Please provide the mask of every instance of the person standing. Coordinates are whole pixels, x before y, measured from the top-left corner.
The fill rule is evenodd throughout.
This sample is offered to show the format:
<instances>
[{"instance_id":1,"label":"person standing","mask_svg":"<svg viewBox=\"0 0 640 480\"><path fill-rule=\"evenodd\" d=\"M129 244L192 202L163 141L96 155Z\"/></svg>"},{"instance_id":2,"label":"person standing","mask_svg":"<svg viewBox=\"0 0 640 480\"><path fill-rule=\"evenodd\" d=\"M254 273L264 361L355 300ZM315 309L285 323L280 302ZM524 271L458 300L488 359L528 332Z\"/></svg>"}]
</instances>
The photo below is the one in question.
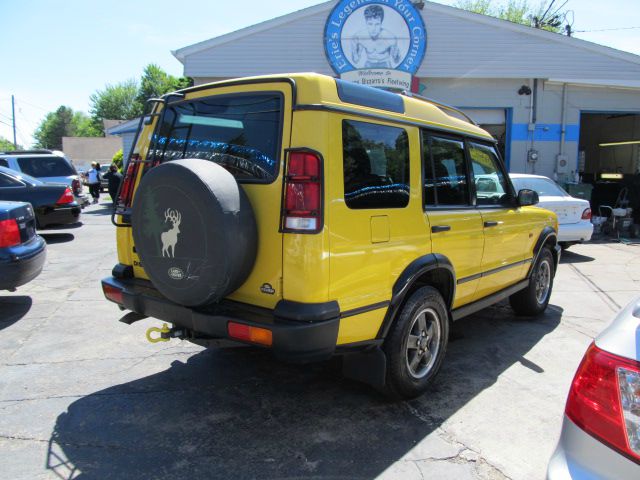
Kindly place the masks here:
<instances>
[{"instance_id":1,"label":"person standing","mask_svg":"<svg viewBox=\"0 0 640 480\"><path fill-rule=\"evenodd\" d=\"M99 166L96 161L91 163L91 168L88 172L88 184L90 193L93 199L93 204L97 204L99 200L100 188L100 170Z\"/></svg>"},{"instance_id":2,"label":"person standing","mask_svg":"<svg viewBox=\"0 0 640 480\"><path fill-rule=\"evenodd\" d=\"M119 171L115 163L111 163L110 167L108 172L104 174L104 178L108 180L108 190L111 197L113 203L115 204L118 191L122 179L122 175Z\"/></svg>"}]
</instances>

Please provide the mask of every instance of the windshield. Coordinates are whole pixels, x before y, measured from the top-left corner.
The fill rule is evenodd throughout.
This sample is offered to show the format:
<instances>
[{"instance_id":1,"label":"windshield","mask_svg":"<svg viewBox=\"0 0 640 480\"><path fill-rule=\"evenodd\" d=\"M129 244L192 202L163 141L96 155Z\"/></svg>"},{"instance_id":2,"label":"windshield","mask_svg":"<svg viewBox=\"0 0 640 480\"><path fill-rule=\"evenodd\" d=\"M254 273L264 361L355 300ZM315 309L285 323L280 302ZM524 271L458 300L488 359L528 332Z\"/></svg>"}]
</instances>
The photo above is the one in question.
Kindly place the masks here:
<instances>
[{"instance_id":1,"label":"windshield","mask_svg":"<svg viewBox=\"0 0 640 480\"><path fill-rule=\"evenodd\" d=\"M536 177L529 178L523 177L525 178L512 178L512 181L517 191L524 189L530 189L536 191L539 196L570 196L563 189L550 179L544 178L534 178Z\"/></svg>"},{"instance_id":2,"label":"windshield","mask_svg":"<svg viewBox=\"0 0 640 480\"><path fill-rule=\"evenodd\" d=\"M183 102L166 107L160 125L153 138L153 143L149 153L149 158L161 163L182 158L199 158L217 163L224 167L238 179L270 182L274 180L277 174L277 161L280 143L282 100L280 93L258 93L256 94L217 96Z\"/></svg>"},{"instance_id":3,"label":"windshield","mask_svg":"<svg viewBox=\"0 0 640 480\"><path fill-rule=\"evenodd\" d=\"M21 157L17 159L21 171L36 178L49 177L64 177L77 174L76 173L71 165L62 157L51 156L49 157L41 156L39 157Z\"/></svg>"}]
</instances>

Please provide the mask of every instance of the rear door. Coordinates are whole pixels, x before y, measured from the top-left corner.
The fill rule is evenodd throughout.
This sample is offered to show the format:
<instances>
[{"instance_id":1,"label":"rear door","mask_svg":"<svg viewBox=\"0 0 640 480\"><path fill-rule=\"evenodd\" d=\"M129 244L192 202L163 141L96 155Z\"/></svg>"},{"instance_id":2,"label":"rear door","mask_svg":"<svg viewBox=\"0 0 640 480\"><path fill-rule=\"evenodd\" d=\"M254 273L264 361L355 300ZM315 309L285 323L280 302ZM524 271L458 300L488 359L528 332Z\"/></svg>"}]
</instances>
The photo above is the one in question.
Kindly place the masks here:
<instances>
[{"instance_id":1,"label":"rear door","mask_svg":"<svg viewBox=\"0 0 640 480\"><path fill-rule=\"evenodd\" d=\"M484 237L481 213L472 205L469 173L465 156L464 140L460 137L423 132L423 144L425 191L425 213L430 224L427 234L431 234L432 251L446 256L454 267L457 282L455 299L453 307L456 308L472 301L480 280L481 266L484 244Z\"/></svg>"},{"instance_id":2,"label":"rear door","mask_svg":"<svg viewBox=\"0 0 640 480\"><path fill-rule=\"evenodd\" d=\"M147 139L142 138L135 152L140 152L155 164L186 158L198 158L217 163L227 169L244 189L250 199L257 225L259 242L256 260L252 271L245 283L228 298L272 309L282 296L282 233L279 232L284 151L290 146L292 87L286 83L263 83L209 88L187 93L186 97L171 102L164 108L146 152ZM128 243L136 277L147 278L136 254L131 237Z\"/></svg>"}]
</instances>

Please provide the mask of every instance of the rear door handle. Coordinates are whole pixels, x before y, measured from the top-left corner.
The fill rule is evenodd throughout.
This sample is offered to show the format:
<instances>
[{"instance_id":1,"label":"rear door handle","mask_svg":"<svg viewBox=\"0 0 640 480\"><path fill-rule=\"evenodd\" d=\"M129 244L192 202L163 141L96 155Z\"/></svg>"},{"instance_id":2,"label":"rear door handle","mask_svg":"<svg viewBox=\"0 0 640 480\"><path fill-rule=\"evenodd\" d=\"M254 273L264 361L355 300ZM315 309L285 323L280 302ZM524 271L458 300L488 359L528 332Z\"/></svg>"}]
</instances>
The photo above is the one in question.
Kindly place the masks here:
<instances>
[{"instance_id":1,"label":"rear door handle","mask_svg":"<svg viewBox=\"0 0 640 480\"><path fill-rule=\"evenodd\" d=\"M450 229L452 228L448 225L439 225L435 226L432 226L431 229L432 233L438 233L448 231L452 230Z\"/></svg>"},{"instance_id":2,"label":"rear door handle","mask_svg":"<svg viewBox=\"0 0 640 480\"><path fill-rule=\"evenodd\" d=\"M484 225L485 228L498 226L498 225L503 222L493 221L486 221L485 220Z\"/></svg>"}]
</instances>

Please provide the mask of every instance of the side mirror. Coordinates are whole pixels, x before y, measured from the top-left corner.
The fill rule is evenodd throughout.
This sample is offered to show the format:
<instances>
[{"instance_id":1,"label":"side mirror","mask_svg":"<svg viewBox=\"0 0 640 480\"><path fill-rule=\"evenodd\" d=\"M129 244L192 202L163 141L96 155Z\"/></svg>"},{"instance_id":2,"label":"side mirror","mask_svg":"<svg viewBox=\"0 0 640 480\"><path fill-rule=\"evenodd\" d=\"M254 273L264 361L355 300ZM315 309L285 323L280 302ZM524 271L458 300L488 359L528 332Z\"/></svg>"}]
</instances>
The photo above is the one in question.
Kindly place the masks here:
<instances>
[{"instance_id":1,"label":"side mirror","mask_svg":"<svg viewBox=\"0 0 640 480\"><path fill-rule=\"evenodd\" d=\"M521 189L518 193L518 204L521 206L528 206L537 204L539 201L539 197L537 192L533 190L527 189Z\"/></svg>"}]
</instances>

